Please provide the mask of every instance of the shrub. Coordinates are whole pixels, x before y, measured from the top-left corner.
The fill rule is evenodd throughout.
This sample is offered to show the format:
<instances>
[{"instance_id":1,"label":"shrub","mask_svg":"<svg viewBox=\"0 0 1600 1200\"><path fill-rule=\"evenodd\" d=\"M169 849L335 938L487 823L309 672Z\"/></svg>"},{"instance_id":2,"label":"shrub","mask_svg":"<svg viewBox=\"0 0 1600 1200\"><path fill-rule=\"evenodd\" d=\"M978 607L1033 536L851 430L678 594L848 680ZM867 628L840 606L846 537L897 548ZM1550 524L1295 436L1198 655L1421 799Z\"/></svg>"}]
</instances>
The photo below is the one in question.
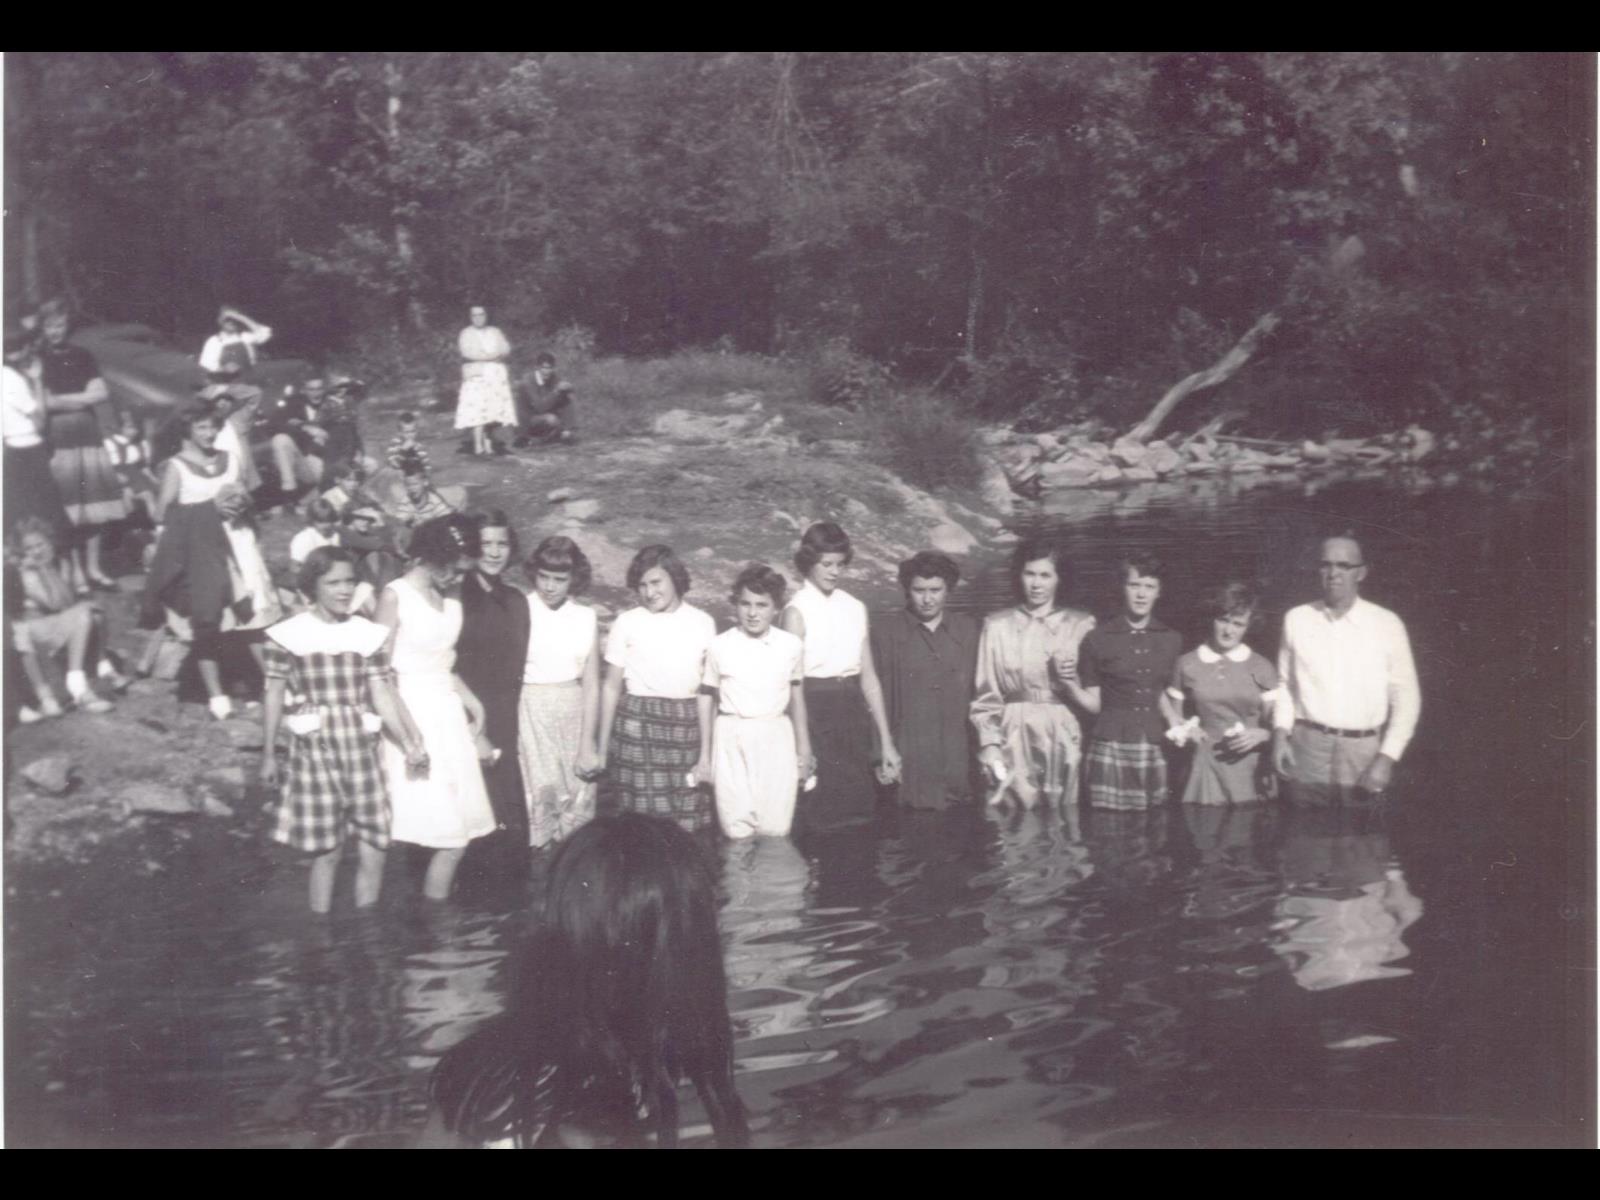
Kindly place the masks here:
<instances>
[{"instance_id":1,"label":"shrub","mask_svg":"<svg viewBox=\"0 0 1600 1200\"><path fill-rule=\"evenodd\" d=\"M975 421L949 398L923 389L885 394L867 418L869 451L876 460L912 483L925 488L974 486L981 476L981 461Z\"/></svg>"}]
</instances>

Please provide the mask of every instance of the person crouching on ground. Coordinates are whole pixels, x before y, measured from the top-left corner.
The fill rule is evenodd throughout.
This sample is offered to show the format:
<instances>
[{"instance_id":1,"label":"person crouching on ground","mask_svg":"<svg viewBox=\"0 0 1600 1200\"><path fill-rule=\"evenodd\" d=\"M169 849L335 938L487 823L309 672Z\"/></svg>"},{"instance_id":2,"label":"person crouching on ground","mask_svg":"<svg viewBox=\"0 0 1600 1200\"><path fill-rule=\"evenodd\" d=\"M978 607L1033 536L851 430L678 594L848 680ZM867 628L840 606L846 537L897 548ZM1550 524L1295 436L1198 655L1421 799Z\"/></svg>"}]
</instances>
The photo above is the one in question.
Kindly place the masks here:
<instances>
[{"instance_id":1,"label":"person crouching on ground","mask_svg":"<svg viewBox=\"0 0 1600 1200\"><path fill-rule=\"evenodd\" d=\"M378 901L390 831L390 803L379 752L379 732L385 728L401 747L408 767L422 771L428 763L423 741L396 699L387 651L388 629L349 612L356 584L353 555L336 545L313 549L299 569L298 588L311 599L311 608L268 629L265 653L264 751L260 778L267 787L281 782L275 746L280 724L289 729L287 766L282 777L273 839L312 855L309 886L311 911L321 914L330 912L338 867L347 833L359 839L355 905L367 908ZM292 712L285 713L286 694L297 698Z\"/></svg>"},{"instance_id":2,"label":"person crouching on ground","mask_svg":"<svg viewBox=\"0 0 1600 1200\"><path fill-rule=\"evenodd\" d=\"M703 683L719 695L712 756L717 811L723 831L734 840L754 835L786 837L792 824L798 786L814 771L805 706L803 663L804 645L800 638L772 625L785 600L787 585L783 575L762 564L750 564L737 577L730 597L738 625L714 638L707 655Z\"/></svg>"},{"instance_id":3,"label":"person crouching on ground","mask_svg":"<svg viewBox=\"0 0 1600 1200\"><path fill-rule=\"evenodd\" d=\"M57 531L41 517L25 517L14 530L18 551L16 565L21 595L21 615L11 623L13 643L39 705L38 714L58 717L63 711L48 683L42 661L64 651L66 655L65 685L71 705L89 713L106 713L113 705L93 692L87 674L91 670L111 687L127 686L104 653L104 617L97 603L77 598L65 564L60 559Z\"/></svg>"}]
</instances>

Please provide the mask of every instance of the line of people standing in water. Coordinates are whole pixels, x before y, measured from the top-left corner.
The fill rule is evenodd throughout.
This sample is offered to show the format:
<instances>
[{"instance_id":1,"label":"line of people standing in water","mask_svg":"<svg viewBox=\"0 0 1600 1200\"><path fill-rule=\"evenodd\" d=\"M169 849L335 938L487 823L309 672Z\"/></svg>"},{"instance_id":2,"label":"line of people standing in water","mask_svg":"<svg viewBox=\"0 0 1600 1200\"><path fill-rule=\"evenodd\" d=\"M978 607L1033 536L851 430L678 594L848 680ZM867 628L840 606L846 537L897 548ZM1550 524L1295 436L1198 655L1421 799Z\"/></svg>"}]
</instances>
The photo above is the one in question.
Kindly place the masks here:
<instances>
[{"instance_id":1,"label":"line of people standing in water","mask_svg":"<svg viewBox=\"0 0 1600 1200\"><path fill-rule=\"evenodd\" d=\"M298 582L311 607L266 631L266 743L289 730L287 766L268 756L263 775L283 792L274 837L312 855L311 906L327 911L344 837L359 839L357 905L375 903L390 839L432 848L424 894L447 897L467 844L498 829L514 847L556 844L593 818L602 777L619 809L664 817L693 833L719 826L728 837L786 836L797 822L808 832L829 832L870 820L881 787L896 786L902 805L934 809L968 801L981 787L991 805L1067 805L1082 795L1095 807L1140 809L1167 802L1173 751L1192 749L1182 800L1202 804L1250 804L1271 794L1274 765L1312 803L1380 794L1415 725L1419 700L1404 627L1394 615L1358 598L1365 567L1353 538L1323 544L1324 601L1291 611L1277 667L1243 641L1259 610L1255 592L1239 582L1219 586L1205 600L1210 636L1191 651L1154 613L1164 569L1139 555L1121 563L1121 611L1105 623L1065 604L1070 566L1059 544L1029 540L1012 557L1018 603L977 622L945 606L961 572L948 556L924 551L901 564L907 607L873 626L864 605L838 585L853 553L847 533L827 521L806 530L793 560L804 581L792 594L784 575L761 563L744 568L729 595L737 623L719 635L711 615L687 601L689 571L668 546L641 548L625 578L640 604L618 616L603 644L595 610L579 601L592 575L583 551L567 537L546 538L522 564L533 589L526 594L506 579L521 553L509 517L499 512L435 518L413 532L407 570L381 592L374 621L350 614L358 580L349 552L327 545L307 555Z\"/></svg>"}]
</instances>

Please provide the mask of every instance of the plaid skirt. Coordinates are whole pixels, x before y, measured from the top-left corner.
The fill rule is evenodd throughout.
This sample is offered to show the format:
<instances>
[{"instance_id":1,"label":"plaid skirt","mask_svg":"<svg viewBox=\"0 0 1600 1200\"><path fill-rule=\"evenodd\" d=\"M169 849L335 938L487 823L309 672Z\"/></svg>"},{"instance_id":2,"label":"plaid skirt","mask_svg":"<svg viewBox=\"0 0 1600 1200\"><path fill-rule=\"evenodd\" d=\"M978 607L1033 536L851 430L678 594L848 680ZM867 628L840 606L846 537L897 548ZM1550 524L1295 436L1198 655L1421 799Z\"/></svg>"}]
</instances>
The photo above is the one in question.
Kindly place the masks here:
<instances>
[{"instance_id":1,"label":"plaid skirt","mask_svg":"<svg viewBox=\"0 0 1600 1200\"><path fill-rule=\"evenodd\" d=\"M618 791L618 801L624 810L670 818L692 833L708 827L715 821L710 791L687 785L686 778L700 757L700 732L696 700L624 695L614 721L609 757L610 772Z\"/></svg>"},{"instance_id":2,"label":"plaid skirt","mask_svg":"<svg viewBox=\"0 0 1600 1200\"><path fill-rule=\"evenodd\" d=\"M299 850L320 854L337 848L344 839L346 827L362 840L379 849L388 847L391 816L390 803L378 752L379 737L364 730L359 707L333 704L322 708L322 728L306 735L289 734L289 761L283 777L272 839Z\"/></svg>"},{"instance_id":3,"label":"plaid skirt","mask_svg":"<svg viewBox=\"0 0 1600 1200\"><path fill-rule=\"evenodd\" d=\"M1102 808L1132 810L1164 805L1169 797L1166 759L1161 747L1148 741L1122 742L1095 739L1090 742L1084 761L1084 777L1090 805Z\"/></svg>"}]
</instances>

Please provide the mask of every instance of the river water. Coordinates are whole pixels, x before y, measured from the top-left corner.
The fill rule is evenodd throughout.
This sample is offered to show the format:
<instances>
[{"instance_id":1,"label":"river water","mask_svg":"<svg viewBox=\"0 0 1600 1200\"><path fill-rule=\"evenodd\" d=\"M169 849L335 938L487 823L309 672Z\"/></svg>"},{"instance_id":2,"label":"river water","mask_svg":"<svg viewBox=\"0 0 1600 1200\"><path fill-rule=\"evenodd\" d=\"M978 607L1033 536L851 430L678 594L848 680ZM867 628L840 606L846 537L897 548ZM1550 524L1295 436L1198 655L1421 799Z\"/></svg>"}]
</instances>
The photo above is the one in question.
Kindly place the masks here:
<instances>
[{"instance_id":1,"label":"river water","mask_svg":"<svg viewBox=\"0 0 1600 1200\"><path fill-rule=\"evenodd\" d=\"M1424 691L1424 718L1386 813L1359 822L1268 808L1073 815L883 812L875 830L822 842L755 841L723 850L724 922L741 1087L760 1146L1554 1146L1592 1143L1592 584L1567 534L1588 520L1555 492L1440 489L1369 480L1309 490L1212 482L1068 499L1024 523L1058 530L1076 550L1081 602L1108 611L1120 549L1153 548L1170 564L1163 616L1188 632L1194 595L1227 576L1260 577L1271 614L1255 646L1273 654L1278 613L1314 594L1313 537L1330 529L1356 529L1372 564L1366 594L1402 613L1411 631ZM517 895L467 880L458 902L433 912L413 898L416 865L395 854L382 912L314 925L303 912L304 875L254 828L176 830L168 870L148 875L108 864L24 879L6 907L6 1128L10 1145L408 1146L424 1123L426 1075L439 1054L502 1004L510 947L525 930L537 876ZM1004 547L993 547L960 600L975 611L1002 603ZM705 1135L697 1104L685 1094L687 1134Z\"/></svg>"}]
</instances>

